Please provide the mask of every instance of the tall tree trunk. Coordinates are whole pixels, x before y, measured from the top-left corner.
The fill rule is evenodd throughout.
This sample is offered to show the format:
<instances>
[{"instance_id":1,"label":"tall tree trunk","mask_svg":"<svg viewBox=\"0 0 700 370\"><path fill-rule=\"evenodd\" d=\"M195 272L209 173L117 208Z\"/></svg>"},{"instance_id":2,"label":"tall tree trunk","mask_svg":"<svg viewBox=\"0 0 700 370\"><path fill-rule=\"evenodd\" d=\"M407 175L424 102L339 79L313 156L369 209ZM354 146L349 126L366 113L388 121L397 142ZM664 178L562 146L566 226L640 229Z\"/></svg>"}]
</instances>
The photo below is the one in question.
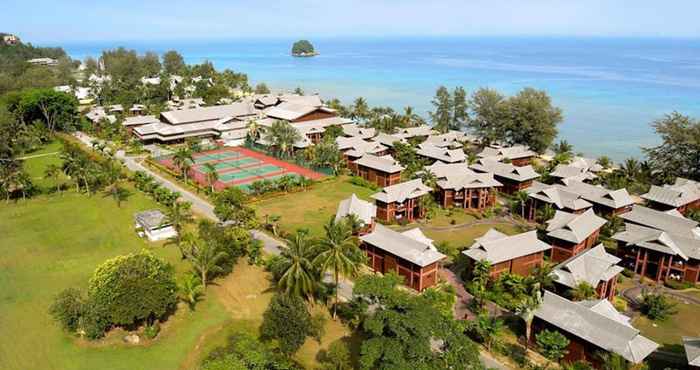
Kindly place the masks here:
<instances>
[{"instance_id":1,"label":"tall tree trunk","mask_svg":"<svg viewBox=\"0 0 700 370\"><path fill-rule=\"evenodd\" d=\"M337 268L336 268L334 272L335 276L335 285L336 283L335 292L335 303L333 311L333 318L335 319L337 315L337 308L339 301L339 288L340 290L339 283L339 276Z\"/></svg>"},{"instance_id":2,"label":"tall tree trunk","mask_svg":"<svg viewBox=\"0 0 700 370\"><path fill-rule=\"evenodd\" d=\"M206 288L206 276L207 274L205 269L202 269L201 274L203 290L207 289Z\"/></svg>"},{"instance_id":3,"label":"tall tree trunk","mask_svg":"<svg viewBox=\"0 0 700 370\"><path fill-rule=\"evenodd\" d=\"M529 348L529 344L531 333L531 326L532 322L528 320L528 321L525 322L526 326L526 337L525 348L527 349Z\"/></svg>"}]
</instances>

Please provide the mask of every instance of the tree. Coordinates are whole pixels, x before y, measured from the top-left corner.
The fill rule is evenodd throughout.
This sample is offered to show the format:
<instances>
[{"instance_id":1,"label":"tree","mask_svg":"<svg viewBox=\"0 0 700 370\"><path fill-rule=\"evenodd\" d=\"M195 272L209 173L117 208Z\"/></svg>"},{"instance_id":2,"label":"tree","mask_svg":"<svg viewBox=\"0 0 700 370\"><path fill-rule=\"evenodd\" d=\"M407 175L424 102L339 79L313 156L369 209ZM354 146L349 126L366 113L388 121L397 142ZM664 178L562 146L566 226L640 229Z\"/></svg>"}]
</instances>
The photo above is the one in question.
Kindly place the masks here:
<instances>
[{"instance_id":1,"label":"tree","mask_svg":"<svg viewBox=\"0 0 700 370\"><path fill-rule=\"evenodd\" d=\"M529 197L528 193L524 191L519 191L514 194L513 198L515 203L520 209L520 216L525 219L525 211Z\"/></svg>"},{"instance_id":2,"label":"tree","mask_svg":"<svg viewBox=\"0 0 700 370\"><path fill-rule=\"evenodd\" d=\"M302 56L311 55L315 54L315 50L312 44L307 40L300 40L293 43L292 49L292 55L297 56Z\"/></svg>"},{"instance_id":3,"label":"tree","mask_svg":"<svg viewBox=\"0 0 700 370\"><path fill-rule=\"evenodd\" d=\"M652 167L658 171L666 177L684 177L698 181L700 180L700 121L677 112L673 112L653 122L652 126L657 134L661 136L662 143L655 147L643 148Z\"/></svg>"},{"instance_id":4,"label":"tree","mask_svg":"<svg viewBox=\"0 0 700 370\"><path fill-rule=\"evenodd\" d=\"M551 99L546 92L529 88L525 88L516 95L508 99L509 117L507 121L508 140L514 143L527 145L533 150L541 153L548 148L558 133L557 125L563 121L562 111L551 104Z\"/></svg>"},{"instance_id":5,"label":"tree","mask_svg":"<svg viewBox=\"0 0 700 370\"><path fill-rule=\"evenodd\" d=\"M179 170L181 175L186 182L187 180L188 172L194 162L193 154L191 150L187 147L181 147L175 152L172 158L173 163Z\"/></svg>"},{"instance_id":6,"label":"tree","mask_svg":"<svg viewBox=\"0 0 700 370\"><path fill-rule=\"evenodd\" d=\"M490 273L491 265L487 260L480 260L475 262L473 269L472 274L473 291L476 305L479 309L483 309L484 305L485 298L487 285L490 277Z\"/></svg>"},{"instance_id":7,"label":"tree","mask_svg":"<svg viewBox=\"0 0 700 370\"><path fill-rule=\"evenodd\" d=\"M181 300L188 304L190 310L194 310L195 305L201 298L204 292L202 282L200 278L194 274L187 274L183 279L178 286L180 300Z\"/></svg>"},{"instance_id":8,"label":"tree","mask_svg":"<svg viewBox=\"0 0 700 370\"><path fill-rule=\"evenodd\" d=\"M201 370L243 370L247 369L264 370L302 370L294 362L285 355L279 353L266 343L259 341L253 334L247 333L236 333L229 337L225 346L219 347L213 350L203 361L201 365Z\"/></svg>"},{"instance_id":9,"label":"tree","mask_svg":"<svg viewBox=\"0 0 700 370\"><path fill-rule=\"evenodd\" d=\"M307 299L312 299L320 279L318 272L312 263L312 259L313 253L312 246L306 232L298 230L294 236L287 240L287 246L282 248L281 256L283 259L280 268L281 276L278 282L278 286L285 294L298 296Z\"/></svg>"},{"instance_id":10,"label":"tree","mask_svg":"<svg viewBox=\"0 0 700 370\"><path fill-rule=\"evenodd\" d=\"M317 249L317 255L312 262L323 272L328 271L332 271L335 285L335 304L333 312L334 318L337 312L339 284L339 280L340 276L351 277L356 277L363 262L364 256L352 235L352 231L345 222L336 222L334 217L332 217L324 227L325 236L318 242Z\"/></svg>"},{"instance_id":11,"label":"tree","mask_svg":"<svg viewBox=\"0 0 700 370\"><path fill-rule=\"evenodd\" d=\"M268 128L265 139L277 152L280 156L285 157L290 156L296 143L302 139L301 134L287 122L277 120Z\"/></svg>"},{"instance_id":12,"label":"tree","mask_svg":"<svg viewBox=\"0 0 700 370\"><path fill-rule=\"evenodd\" d=\"M634 367L623 357L615 353L608 352L604 351L600 351L595 355L600 359L601 363L601 369L606 370L629 370Z\"/></svg>"},{"instance_id":13,"label":"tree","mask_svg":"<svg viewBox=\"0 0 700 370\"><path fill-rule=\"evenodd\" d=\"M611 159L607 156L603 155L598 158L596 162L598 164L605 169L607 169L611 168L613 163Z\"/></svg>"},{"instance_id":14,"label":"tree","mask_svg":"<svg viewBox=\"0 0 700 370\"><path fill-rule=\"evenodd\" d=\"M93 305L97 307L96 311L104 313L106 321L114 325L127 325L160 318L173 309L177 301L177 287L174 277L172 266L160 260L149 251L143 251L113 258L100 265L95 271L89 281L88 296Z\"/></svg>"},{"instance_id":15,"label":"tree","mask_svg":"<svg viewBox=\"0 0 700 370\"><path fill-rule=\"evenodd\" d=\"M468 327L468 331L486 346L487 350L491 350L492 346L497 340L497 338L504 326L503 321L495 317L491 317L486 313L480 313L475 319L469 322Z\"/></svg>"},{"instance_id":16,"label":"tree","mask_svg":"<svg viewBox=\"0 0 700 370\"><path fill-rule=\"evenodd\" d=\"M192 265L193 269L199 274L202 283L203 289L206 289L206 285L212 274L222 271L221 267L219 265L220 262L227 257L227 253L217 248L216 246L196 238L190 238L186 241L188 245L187 244L186 256Z\"/></svg>"},{"instance_id":17,"label":"tree","mask_svg":"<svg viewBox=\"0 0 700 370\"><path fill-rule=\"evenodd\" d=\"M45 176L53 179L56 184L56 188L59 192L59 194L62 194L62 184L58 183L64 174L62 167L58 165L55 164L51 164L46 167L44 174Z\"/></svg>"},{"instance_id":18,"label":"tree","mask_svg":"<svg viewBox=\"0 0 700 370\"><path fill-rule=\"evenodd\" d=\"M151 51L147 51L141 59L141 67L143 70L143 76L155 76L159 75L161 71L161 67L160 58L157 53Z\"/></svg>"},{"instance_id":19,"label":"tree","mask_svg":"<svg viewBox=\"0 0 700 370\"><path fill-rule=\"evenodd\" d=\"M452 116L452 122L449 129L455 130L459 130L466 127L469 121L468 108L469 108L468 103L466 91L460 86L456 87L452 95L452 107L453 111Z\"/></svg>"},{"instance_id":20,"label":"tree","mask_svg":"<svg viewBox=\"0 0 700 370\"><path fill-rule=\"evenodd\" d=\"M506 122L508 114L504 96L495 90L486 88L480 88L473 93L470 100L469 105L472 111L472 116L467 126L487 144L493 142L505 139L505 132Z\"/></svg>"},{"instance_id":21,"label":"tree","mask_svg":"<svg viewBox=\"0 0 700 370\"><path fill-rule=\"evenodd\" d=\"M293 93L297 95L303 96L304 94L303 89L302 91L301 87L297 86L294 90Z\"/></svg>"},{"instance_id":22,"label":"tree","mask_svg":"<svg viewBox=\"0 0 700 370\"><path fill-rule=\"evenodd\" d=\"M541 222L539 223L544 223L549 220L553 218L556 212L554 208L551 204L545 204L544 206L540 208L537 212L537 219Z\"/></svg>"},{"instance_id":23,"label":"tree","mask_svg":"<svg viewBox=\"0 0 700 370\"><path fill-rule=\"evenodd\" d=\"M351 362L351 354L349 348L341 339L332 343L322 357L322 370L352 370L353 368Z\"/></svg>"},{"instance_id":24,"label":"tree","mask_svg":"<svg viewBox=\"0 0 700 370\"><path fill-rule=\"evenodd\" d=\"M517 315L521 317L525 324L525 337L526 349L529 345L529 342L531 338L531 332L532 322L534 319L534 313L542 303L542 297L541 293L539 289L535 289L533 294L526 296L524 300L518 305L515 311Z\"/></svg>"},{"instance_id":25,"label":"tree","mask_svg":"<svg viewBox=\"0 0 700 370\"><path fill-rule=\"evenodd\" d=\"M167 75L177 75L182 74L186 67L184 60L181 54L174 50L170 50L163 54L163 66L164 70Z\"/></svg>"},{"instance_id":26,"label":"tree","mask_svg":"<svg viewBox=\"0 0 700 370\"><path fill-rule=\"evenodd\" d=\"M596 292L595 287L584 281L579 283L576 287L572 289L571 294L573 301L579 301L592 299L596 297Z\"/></svg>"},{"instance_id":27,"label":"tree","mask_svg":"<svg viewBox=\"0 0 700 370\"><path fill-rule=\"evenodd\" d=\"M183 235L186 225L190 224L193 220L193 216L191 210L191 203L187 202L181 202L175 201L166 211L166 218L176 232L176 235L172 238L171 242L175 244L180 251L182 259L186 258L186 253L182 246Z\"/></svg>"},{"instance_id":28,"label":"tree","mask_svg":"<svg viewBox=\"0 0 700 370\"><path fill-rule=\"evenodd\" d=\"M344 167L346 162L341 151L339 150L335 141L325 140L315 146L315 156L313 163L318 167L328 167L332 169L334 174L338 175L343 167Z\"/></svg>"},{"instance_id":29,"label":"tree","mask_svg":"<svg viewBox=\"0 0 700 370\"><path fill-rule=\"evenodd\" d=\"M248 228L254 226L255 222L255 210L246 204L247 196L243 191L236 187L228 187L214 196L214 213L222 222L230 221L239 226Z\"/></svg>"},{"instance_id":30,"label":"tree","mask_svg":"<svg viewBox=\"0 0 700 370\"><path fill-rule=\"evenodd\" d=\"M285 354L290 355L296 352L303 344L307 337L313 335L311 328L311 317L303 301L297 296L282 294L277 294L273 298L263 316L263 322L260 329L262 337L266 339L274 339L278 341L280 350Z\"/></svg>"},{"instance_id":31,"label":"tree","mask_svg":"<svg viewBox=\"0 0 700 370\"><path fill-rule=\"evenodd\" d=\"M75 332L78 328L80 323L80 319L83 315L85 310L85 304L84 299L80 291L74 288L69 288L64 290L56 296L49 310L49 312L55 320L61 324L64 329L70 332Z\"/></svg>"},{"instance_id":32,"label":"tree","mask_svg":"<svg viewBox=\"0 0 700 370\"><path fill-rule=\"evenodd\" d=\"M38 121L44 123L51 133L57 130L69 130L73 129L75 124L78 120L78 100L72 95L50 89L32 89L22 93L20 101L13 112L25 123Z\"/></svg>"},{"instance_id":33,"label":"tree","mask_svg":"<svg viewBox=\"0 0 700 370\"><path fill-rule=\"evenodd\" d=\"M214 190L214 185L219 178L219 176L215 166L211 163L206 163L205 162L204 167L206 174L206 178L208 185L209 183L211 193L213 194L215 189Z\"/></svg>"},{"instance_id":34,"label":"tree","mask_svg":"<svg viewBox=\"0 0 700 370\"><path fill-rule=\"evenodd\" d=\"M255 94L269 94L270 92L270 90L265 83L260 83L256 85L254 89Z\"/></svg>"},{"instance_id":35,"label":"tree","mask_svg":"<svg viewBox=\"0 0 700 370\"><path fill-rule=\"evenodd\" d=\"M567 348L570 342L564 335L557 331L544 330L536 335L536 340L541 352L544 357L553 362L557 362L565 356L568 352Z\"/></svg>"},{"instance_id":36,"label":"tree","mask_svg":"<svg viewBox=\"0 0 700 370\"><path fill-rule=\"evenodd\" d=\"M444 86L440 86L436 92L435 96L431 102L435 109L435 111L429 113L434 127L437 130L444 133L448 131L452 125L453 117L452 118L453 103L449 91Z\"/></svg>"},{"instance_id":37,"label":"tree","mask_svg":"<svg viewBox=\"0 0 700 370\"><path fill-rule=\"evenodd\" d=\"M677 313L676 304L671 302L662 294L648 294L644 292L641 307L641 312L650 319L656 321L664 321L671 316Z\"/></svg>"},{"instance_id":38,"label":"tree","mask_svg":"<svg viewBox=\"0 0 700 370\"><path fill-rule=\"evenodd\" d=\"M366 100L362 97L358 97L353 101L352 109L351 118L358 119L362 121L366 121L370 116L370 112L369 107Z\"/></svg>"}]
</instances>

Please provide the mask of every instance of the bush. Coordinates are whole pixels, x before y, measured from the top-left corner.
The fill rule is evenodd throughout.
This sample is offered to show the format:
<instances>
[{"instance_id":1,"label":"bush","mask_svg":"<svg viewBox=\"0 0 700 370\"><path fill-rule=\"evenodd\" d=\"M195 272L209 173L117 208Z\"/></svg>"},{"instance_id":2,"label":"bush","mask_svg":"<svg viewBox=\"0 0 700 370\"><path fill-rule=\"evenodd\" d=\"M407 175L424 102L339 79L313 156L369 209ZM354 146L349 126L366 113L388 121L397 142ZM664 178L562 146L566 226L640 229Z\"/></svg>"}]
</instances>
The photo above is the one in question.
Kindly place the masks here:
<instances>
[{"instance_id":1,"label":"bush","mask_svg":"<svg viewBox=\"0 0 700 370\"><path fill-rule=\"evenodd\" d=\"M60 323L64 329L71 332L75 332L79 327L81 317L85 310L85 305L84 300L80 291L74 288L68 288L57 295L49 310L54 319Z\"/></svg>"},{"instance_id":2,"label":"bush","mask_svg":"<svg viewBox=\"0 0 700 370\"><path fill-rule=\"evenodd\" d=\"M351 356L350 351L346 343L341 340L339 340L332 343L329 347L327 351L325 351L321 359L322 365L321 369L328 370L348 370L352 369L351 362Z\"/></svg>"},{"instance_id":3,"label":"bush","mask_svg":"<svg viewBox=\"0 0 700 370\"><path fill-rule=\"evenodd\" d=\"M280 350L286 354L290 355L296 352L303 344L307 337L313 335L312 328L311 317L302 299L295 296L291 296L282 294L278 294L273 298L264 314L261 329L261 334L264 339L274 339L278 341Z\"/></svg>"},{"instance_id":4,"label":"bush","mask_svg":"<svg viewBox=\"0 0 700 370\"><path fill-rule=\"evenodd\" d=\"M650 319L656 321L663 321L677 312L675 308L676 304L669 302L665 296L661 294L644 294L641 308L641 312Z\"/></svg>"},{"instance_id":5,"label":"bush","mask_svg":"<svg viewBox=\"0 0 700 370\"><path fill-rule=\"evenodd\" d=\"M685 281L670 280L666 280L664 284L668 287L675 290L682 290L689 289L695 287L695 284Z\"/></svg>"},{"instance_id":6,"label":"bush","mask_svg":"<svg viewBox=\"0 0 700 370\"><path fill-rule=\"evenodd\" d=\"M247 333L238 333L229 337L226 346L214 349L202 362L200 369L205 370L259 369L294 370L299 368L289 359L270 348L266 343L261 343L258 339Z\"/></svg>"},{"instance_id":7,"label":"bush","mask_svg":"<svg viewBox=\"0 0 700 370\"><path fill-rule=\"evenodd\" d=\"M352 176L349 181L351 183L355 185L360 186L371 189L371 190L378 191L380 187L373 183L368 181L361 177L357 176Z\"/></svg>"},{"instance_id":8,"label":"bush","mask_svg":"<svg viewBox=\"0 0 700 370\"><path fill-rule=\"evenodd\" d=\"M85 310L80 322L80 329L88 339L97 339L103 337L105 332L111 325L108 319L108 315L103 306L96 305L93 300L88 300L85 306Z\"/></svg>"},{"instance_id":9,"label":"bush","mask_svg":"<svg viewBox=\"0 0 700 370\"><path fill-rule=\"evenodd\" d=\"M145 326L143 336L148 339L152 339L154 338L159 334L160 330L160 325L158 321L157 321L152 324Z\"/></svg>"},{"instance_id":10,"label":"bush","mask_svg":"<svg viewBox=\"0 0 700 370\"><path fill-rule=\"evenodd\" d=\"M629 269L625 268L622 272L622 275L629 278L633 277L635 275L633 271Z\"/></svg>"},{"instance_id":11,"label":"bush","mask_svg":"<svg viewBox=\"0 0 700 370\"><path fill-rule=\"evenodd\" d=\"M616 296L613 301L613 305L617 311L622 312L626 312L628 308L628 304L626 300L623 298Z\"/></svg>"}]
</instances>

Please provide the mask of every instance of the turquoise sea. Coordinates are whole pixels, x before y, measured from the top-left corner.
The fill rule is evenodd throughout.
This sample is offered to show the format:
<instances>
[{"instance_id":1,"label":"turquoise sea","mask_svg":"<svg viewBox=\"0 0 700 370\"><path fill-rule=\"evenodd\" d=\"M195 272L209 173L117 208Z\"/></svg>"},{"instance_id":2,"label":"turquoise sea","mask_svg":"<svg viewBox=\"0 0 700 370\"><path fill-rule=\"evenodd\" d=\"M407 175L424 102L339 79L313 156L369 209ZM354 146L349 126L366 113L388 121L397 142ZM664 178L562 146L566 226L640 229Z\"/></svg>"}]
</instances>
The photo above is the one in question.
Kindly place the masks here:
<instances>
[{"instance_id":1,"label":"turquoise sea","mask_svg":"<svg viewBox=\"0 0 700 370\"><path fill-rule=\"evenodd\" d=\"M574 144L576 150L590 156L608 155L616 160L641 155L640 147L655 145L658 141L650 126L651 122L674 110L700 118L700 40L676 39L543 38L347 38L311 39L320 55L313 58L294 58L289 56L292 40L214 40L90 42L63 44L72 57L98 56L103 49L124 46L142 52L148 50L160 52L176 48L190 64L210 59L217 68L229 68L248 74L253 83L264 82L274 89L290 89L299 86L307 93L318 92L324 97L337 97L346 103L361 95L373 105L388 105L398 109L411 104L424 116L431 108L430 101L437 87L442 84L451 87L461 85L470 91L485 85L509 94L528 86L548 91L556 105L564 109L565 121L560 127L560 137Z\"/></svg>"}]
</instances>

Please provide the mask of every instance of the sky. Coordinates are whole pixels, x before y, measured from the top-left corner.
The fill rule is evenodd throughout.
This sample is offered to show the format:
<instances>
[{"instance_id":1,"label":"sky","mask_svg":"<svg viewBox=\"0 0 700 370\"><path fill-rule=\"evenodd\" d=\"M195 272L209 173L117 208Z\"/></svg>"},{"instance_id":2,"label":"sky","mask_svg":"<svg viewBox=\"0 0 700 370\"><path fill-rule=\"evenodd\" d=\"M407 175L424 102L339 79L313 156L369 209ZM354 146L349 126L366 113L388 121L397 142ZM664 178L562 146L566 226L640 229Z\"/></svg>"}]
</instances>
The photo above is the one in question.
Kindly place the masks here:
<instances>
[{"instance_id":1,"label":"sky","mask_svg":"<svg viewBox=\"0 0 700 370\"><path fill-rule=\"evenodd\" d=\"M700 12L700 0L400 0L361 0L343 1L321 0L260 1L216 0L183 1L179 0L98 0L83 1L71 0L4 0L0 17L0 32L16 33L24 40L39 42L145 40L263 38L374 36L587 36L634 37L669 37L700 38L697 16Z\"/></svg>"}]
</instances>

